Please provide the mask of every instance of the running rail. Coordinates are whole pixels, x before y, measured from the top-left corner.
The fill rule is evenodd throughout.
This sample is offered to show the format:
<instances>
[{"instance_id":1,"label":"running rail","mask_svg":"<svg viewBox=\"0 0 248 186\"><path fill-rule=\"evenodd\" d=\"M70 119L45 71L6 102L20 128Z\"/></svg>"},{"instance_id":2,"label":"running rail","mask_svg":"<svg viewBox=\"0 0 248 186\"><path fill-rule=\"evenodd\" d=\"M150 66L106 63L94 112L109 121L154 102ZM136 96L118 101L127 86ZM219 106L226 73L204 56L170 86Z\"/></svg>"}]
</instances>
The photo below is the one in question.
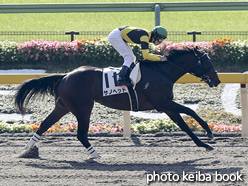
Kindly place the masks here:
<instances>
[{"instance_id":1,"label":"running rail","mask_svg":"<svg viewBox=\"0 0 248 186\"><path fill-rule=\"evenodd\" d=\"M233 11L248 10L248 1L233 1L217 2L211 1L213 2L167 2L153 3L149 2L131 3L58 3L26 4L0 4L0 14L3 13L58 13L81 12L155 12L155 26L160 26L160 12L185 11Z\"/></svg>"},{"instance_id":2,"label":"running rail","mask_svg":"<svg viewBox=\"0 0 248 186\"><path fill-rule=\"evenodd\" d=\"M248 137L248 108L247 91L248 77L248 73L218 73L219 78L221 81L221 83L240 83L241 97L242 119L242 137ZM0 74L0 84L19 84L26 80L36 78L48 76L53 74ZM131 137L130 118L130 111L123 111L124 123L124 127L123 136L126 137ZM180 78L176 83L206 83L202 81L201 82L200 78L196 78L195 76L188 74L186 74Z\"/></svg>"},{"instance_id":3,"label":"running rail","mask_svg":"<svg viewBox=\"0 0 248 186\"><path fill-rule=\"evenodd\" d=\"M55 13L76 12L154 12L155 6L158 5L160 6L160 11L217 11L248 10L248 1L230 1L220 2L222 1L216 2L212 1L210 2L164 2L154 3L150 2L130 3L50 3L34 4L36 3L28 4L0 4L0 13Z\"/></svg>"}]
</instances>

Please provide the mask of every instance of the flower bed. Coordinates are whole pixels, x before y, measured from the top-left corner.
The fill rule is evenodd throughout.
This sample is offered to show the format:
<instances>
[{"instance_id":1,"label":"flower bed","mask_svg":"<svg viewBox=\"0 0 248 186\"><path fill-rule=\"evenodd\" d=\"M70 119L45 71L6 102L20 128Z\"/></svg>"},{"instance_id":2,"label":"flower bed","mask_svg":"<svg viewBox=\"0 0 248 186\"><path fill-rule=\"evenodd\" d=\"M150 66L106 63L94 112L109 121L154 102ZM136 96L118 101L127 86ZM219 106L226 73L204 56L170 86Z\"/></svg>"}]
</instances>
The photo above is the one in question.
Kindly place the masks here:
<instances>
[{"instance_id":1,"label":"flower bed","mask_svg":"<svg viewBox=\"0 0 248 186\"><path fill-rule=\"evenodd\" d=\"M212 122L208 124L209 127L212 131L222 133L231 132L235 132L237 133L242 132L242 125L240 124L231 124L233 125L220 124ZM198 122L193 119L188 119L190 120L185 121L187 125L191 128L192 131L204 131L203 129Z\"/></svg>"},{"instance_id":2,"label":"flower bed","mask_svg":"<svg viewBox=\"0 0 248 186\"><path fill-rule=\"evenodd\" d=\"M173 132L180 131L180 129L175 123L170 120L163 120L161 119L157 121L152 121L147 124L141 123L134 125L131 124L131 130L133 133L146 134L154 134L160 132ZM9 124L5 122L0 122L0 133L31 133L36 132L40 126L39 122L33 125L13 123L15 124ZM222 133L233 132L238 133L242 132L242 126L233 124L231 125L220 124L211 122L209 126L212 131ZM89 127L89 132L93 133L98 132L103 132L101 131L112 133L123 133L123 125L109 126L99 123L95 126L91 125ZM62 126L59 124L54 125L44 133L52 133L77 132L78 123L72 122L74 123L69 123L64 126ZM188 119L190 120L185 121L186 123L192 131L204 131L202 127L200 126L198 122L193 119Z\"/></svg>"},{"instance_id":3,"label":"flower bed","mask_svg":"<svg viewBox=\"0 0 248 186\"><path fill-rule=\"evenodd\" d=\"M95 61L95 66L106 66L113 61L117 65L122 63L123 59L115 49L111 45L106 38L102 39L95 39L91 41L87 40L82 40L80 41L76 40L70 43L54 41L45 41L39 40L26 42L22 44L13 42L4 41L0 43L0 62L5 63L11 62L29 64L35 64L45 62L55 62L68 63L68 61L79 61L85 64ZM173 43L169 41L164 41L160 46L156 47L152 44L150 51L157 54L165 55L167 50L174 48L177 49L188 47L196 46L196 45L208 53L210 57L215 64L246 64L248 60L248 40L242 41L235 41L231 39L217 39L212 42L191 42ZM142 58L141 50L139 45L131 44L131 47L138 60Z\"/></svg>"}]
</instances>

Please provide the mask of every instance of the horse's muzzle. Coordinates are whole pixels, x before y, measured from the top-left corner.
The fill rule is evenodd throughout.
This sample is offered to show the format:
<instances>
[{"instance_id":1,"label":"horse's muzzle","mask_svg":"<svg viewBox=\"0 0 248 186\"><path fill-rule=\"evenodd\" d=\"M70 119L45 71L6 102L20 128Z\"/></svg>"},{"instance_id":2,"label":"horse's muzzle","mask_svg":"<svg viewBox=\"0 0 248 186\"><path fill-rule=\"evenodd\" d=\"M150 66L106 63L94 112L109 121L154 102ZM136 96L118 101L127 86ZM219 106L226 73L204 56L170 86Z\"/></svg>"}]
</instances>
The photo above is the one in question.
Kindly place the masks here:
<instances>
[{"instance_id":1,"label":"horse's muzzle","mask_svg":"<svg viewBox=\"0 0 248 186\"><path fill-rule=\"evenodd\" d=\"M217 87L221 82L218 76L216 71L211 71L210 73L205 76L209 77L207 79L207 81L205 81L209 86L210 87Z\"/></svg>"},{"instance_id":2,"label":"horse's muzzle","mask_svg":"<svg viewBox=\"0 0 248 186\"><path fill-rule=\"evenodd\" d=\"M216 87L222 82L218 79L217 79L213 81L210 80L209 84L208 82L209 86L210 87Z\"/></svg>"}]
</instances>

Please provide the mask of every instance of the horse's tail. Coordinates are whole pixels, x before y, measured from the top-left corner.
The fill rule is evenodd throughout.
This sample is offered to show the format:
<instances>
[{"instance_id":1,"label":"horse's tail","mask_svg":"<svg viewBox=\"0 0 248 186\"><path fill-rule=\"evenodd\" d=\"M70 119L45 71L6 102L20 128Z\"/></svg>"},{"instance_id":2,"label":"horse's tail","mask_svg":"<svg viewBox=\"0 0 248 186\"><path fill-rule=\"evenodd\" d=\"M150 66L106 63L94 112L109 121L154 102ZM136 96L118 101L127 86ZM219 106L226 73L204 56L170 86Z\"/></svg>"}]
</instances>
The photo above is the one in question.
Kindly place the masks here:
<instances>
[{"instance_id":1,"label":"horse's tail","mask_svg":"<svg viewBox=\"0 0 248 186\"><path fill-rule=\"evenodd\" d=\"M26 108L26 107L28 103L32 97L34 98L38 96L36 95L42 95L49 94L53 95L56 93L57 87L58 85L65 75L51 75L53 76L48 76L34 79L28 80L24 82L19 86L17 91L14 97L14 101L17 112L18 111L23 115L25 114Z\"/></svg>"}]
</instances>

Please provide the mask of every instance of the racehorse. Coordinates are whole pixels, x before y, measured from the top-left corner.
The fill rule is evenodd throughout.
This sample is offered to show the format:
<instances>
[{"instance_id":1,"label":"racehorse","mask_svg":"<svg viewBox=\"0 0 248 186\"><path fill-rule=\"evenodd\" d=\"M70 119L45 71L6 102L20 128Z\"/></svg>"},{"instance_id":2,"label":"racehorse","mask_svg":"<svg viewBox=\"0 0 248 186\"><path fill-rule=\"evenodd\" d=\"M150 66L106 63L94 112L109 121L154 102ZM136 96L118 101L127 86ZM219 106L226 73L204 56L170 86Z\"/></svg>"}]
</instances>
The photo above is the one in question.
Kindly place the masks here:
<instances>
[{"instance_id":1,"label":"racehorse","mask_svg":"<svg viewBox=\"0 0 248 186\"><path fill-rule=\"evenodd\" d=\"M88 131L91 112L95 101L108 107L121 110L131 110L129 98L128 94L121 94L104 97L102 93L102 83L103 69L98 67L82 66L66 74L48 76L29 80L24 82L20 85L14 98L16 109L24 115L28 103L30 99L40 95L50 94L55 96L55 108L45 120L41 124L37 131L26 146L26 148L31 148L43 133L47 130L62 117L66 114L70 112L74 114L78 122L77 137L88 151L92 158L96 158L100 157L88 141ZM184 74L189 73L200 78L211 87L219 86L220 81L209 57L205 52L197 48L186 48L184 49L173 49L168 51L167 57L167 61L161 62L154 62L146 61L140 62L141 78L140 82L136 85L135 89L137 93L139 102L139 111L150 110L155 109L160 112L164 112L184 131L190 136L197 146L201 147L205 147L207 151L213 150L213 147L201 141L189 128L180 115L180 113L184 113L193 117L206 131L208 137L213 140L213 135L207 123L200 118L192 109L173 102L173 84Z\"/></svg>"}]
</instances>

